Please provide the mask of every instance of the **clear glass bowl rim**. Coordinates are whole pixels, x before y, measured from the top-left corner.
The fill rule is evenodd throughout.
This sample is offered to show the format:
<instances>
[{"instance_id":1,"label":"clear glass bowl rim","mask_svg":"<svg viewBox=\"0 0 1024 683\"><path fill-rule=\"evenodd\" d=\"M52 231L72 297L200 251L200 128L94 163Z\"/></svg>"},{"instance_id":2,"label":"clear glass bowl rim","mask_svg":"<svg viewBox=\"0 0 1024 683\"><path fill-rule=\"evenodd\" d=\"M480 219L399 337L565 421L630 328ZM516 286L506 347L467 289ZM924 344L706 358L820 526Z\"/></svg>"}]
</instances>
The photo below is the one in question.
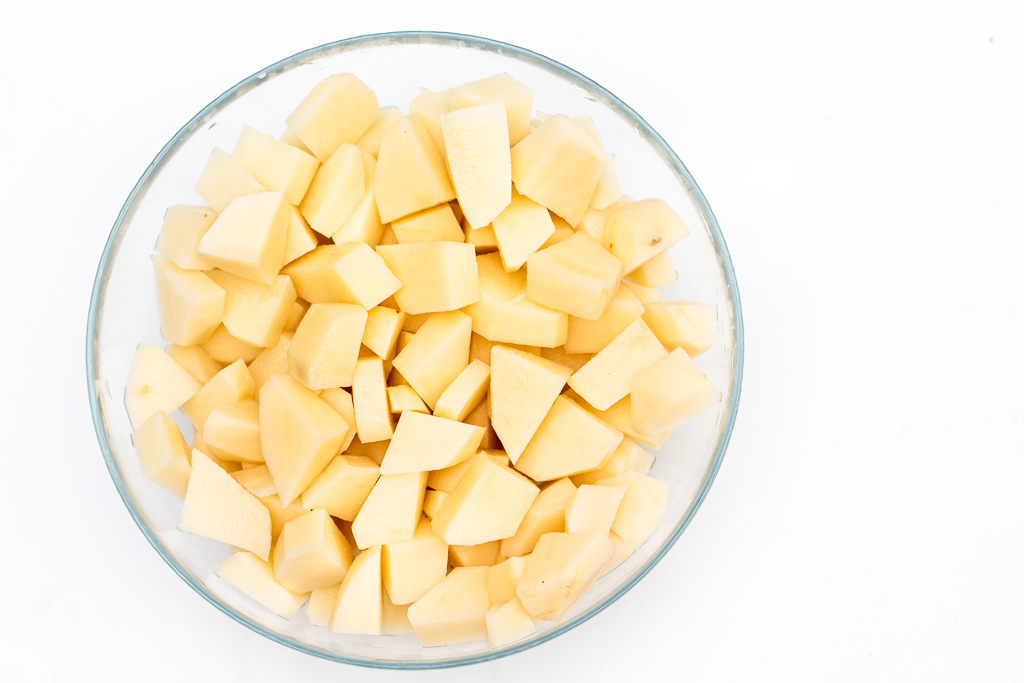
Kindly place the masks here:
<instances>
[{"instance_id":1,"label":"clear glass bowl rim","mask_svg":"<svg viewBox=\"0 0 1024 683\"><path fill-rule=\"evenodd\" d=\"M455 33L424 31L403 31L363 35L332 42L294 54L244 79L223 93L199 112L166 143L137 182L120 211L106 242L93 285L87 325L86 358L87 387L93 424L108 471L123 502L142 533L157 552L176 574L208 602L232 619L271 640L304 653L330 660L364 667L394 669L440 669L485 662L521 652L555 638L595 616L625 594L659 562L687 528L706 496L723 461L738 412L744 361L744 334L739 290L728 249L714 213L690 172L667 143L640 115L605 88L567 66L524 48L485 38ZM222 602L175 561L151 532L132 502L113 457L102 422L95 386L94 364L96 323L99 303L106 280L108 260L126 217L130 214L137 196L146 188L151 177L176 150L179 144L204 118L259 84L268 76L326 52L369 45L378 42L428 43L469 47L509 55L558 74L570 81L601 94L618 109L634 120L641 132L663 149L679 174L683 176L709 228L726 277L735 318L735 353L729 414L710 468L688 511L667 539L641 568L604 600L587 611L539 636L498 649L450 659L417 661L368 659L312 647L262 626Z\"/></svg>"}]
</instances>

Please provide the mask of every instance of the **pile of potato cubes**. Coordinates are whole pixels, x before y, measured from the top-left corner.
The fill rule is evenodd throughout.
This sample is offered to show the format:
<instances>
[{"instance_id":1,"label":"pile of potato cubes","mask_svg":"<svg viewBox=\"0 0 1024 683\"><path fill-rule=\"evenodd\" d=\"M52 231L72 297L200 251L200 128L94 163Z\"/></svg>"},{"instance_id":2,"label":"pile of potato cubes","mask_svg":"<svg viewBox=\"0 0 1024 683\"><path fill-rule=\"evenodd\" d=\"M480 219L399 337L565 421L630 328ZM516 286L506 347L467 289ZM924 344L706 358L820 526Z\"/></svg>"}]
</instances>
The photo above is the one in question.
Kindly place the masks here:
<instances>
[{"instance_id":1,"label":"pile of potato cubes","mask_svg":"<svg viewBox=\"0 0 1024 683\"><path fill-rule=\"evenodd\" d=\"M677 278L667 250L689 234L681 218L661 199L634 200L620 193L613 162L589 116L533 115L533 91L506 73L415 98L404 116L397 107L380 108L374 92L353 74L336 74L318 83L291 114L280 140L245 126L231 153L214 148L195 188L207 205L168 207L153 259L161 329L167 349L140 344L129 370L125 398L143 476L184 500L179 530L231 544L232 555L214 573L287 620L305 604L309 621L337 633L382 635L414 632L424 647L484 640L493 648L524 638L544 621L558 621L602 574L617 566L653 533L665 510L669 485L647 475L654 456L671 430L720 401L720 394L691 359L712 346L718 325L715 305L665 300L656 288ZM169 414L180 408L195 430L190 446Z\"/></svg>"}]
</instances>

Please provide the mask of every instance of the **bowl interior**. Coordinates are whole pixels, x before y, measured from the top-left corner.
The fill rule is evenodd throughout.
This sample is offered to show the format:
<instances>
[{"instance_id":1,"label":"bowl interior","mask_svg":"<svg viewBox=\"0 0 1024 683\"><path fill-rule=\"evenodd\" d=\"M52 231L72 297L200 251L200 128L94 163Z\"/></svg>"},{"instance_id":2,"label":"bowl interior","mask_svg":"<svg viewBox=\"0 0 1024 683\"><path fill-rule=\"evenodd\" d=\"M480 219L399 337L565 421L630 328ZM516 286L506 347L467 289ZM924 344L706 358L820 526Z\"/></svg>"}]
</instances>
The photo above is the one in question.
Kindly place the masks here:
<instances>
[{"instance_id":1,"label":"bowl interior","mask_svg":"<svg viewBox=\"0 0 1024 683\"><path fill-rule=\"evenodd\" d=\"M593 615L622 594L657 562L686 526L709 487L725 450L737 407L742 366L742 328L738 295L727 250L711 211L683 164L653 130L614 96L573 71L526 50L481 39L447 34L407 33L363 37L334 43L293 56L241 82L204 109L165 146L140 180L117 219L99 267L90 314L87 355L90 397L98 436L111 476L140 529L173 569L207 600L240 622L276 641L319 656L361 665L420 668L470 663L519 651L560 634ZM414 637L337 636L310 624L303 611L287 622L214 577L212 570L229 556L227 545L176 531L182 501L142 478L130 437L131 427L122 401L128 368L137 344L145 342L164 347L159 331L150 258L166 207L175 204L204 204L192 188L214 146L229 151L245 123L276 137L284 131L284 119L315 83L332 73L352 72L376 91L381 104L406 108L422 87L436 91L504 71L536 90L535 111L592 116L608 151L615 154L618 179L624 193L635 198L658 197L668 202L688 224L692 234L670 252L681 277L663 290L667 300L689 299L718 304L719 328L715 346L697 359L699 365L723 394L722 403L675 431L658 453L651 475L671 484L667 512L653 536L617 569L598 581L561 622L545 624L527 640L490 651L482 643L421 649ZM178 420L187 439L193 432L186 419Z\"/></svg>"}]
</instances>

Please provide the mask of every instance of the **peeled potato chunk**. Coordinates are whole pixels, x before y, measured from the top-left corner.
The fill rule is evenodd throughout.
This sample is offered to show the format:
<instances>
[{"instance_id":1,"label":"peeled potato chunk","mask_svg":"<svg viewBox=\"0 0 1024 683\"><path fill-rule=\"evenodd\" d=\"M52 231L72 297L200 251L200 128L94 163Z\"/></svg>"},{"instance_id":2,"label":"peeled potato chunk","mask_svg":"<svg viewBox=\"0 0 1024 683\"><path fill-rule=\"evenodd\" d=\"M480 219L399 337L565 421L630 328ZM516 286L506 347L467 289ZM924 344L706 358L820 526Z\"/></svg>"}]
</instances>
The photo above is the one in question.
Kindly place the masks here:
<instances>
[{"instance_id":1,"label":"peeled potato chunk","mask_svg":"<svg viewBox=\"0 0 1024 683\"><path fill-rule=\"evenodd\" d=\"M452 111L492 103L503 103L506 114L509 144L515 145L530 132L530 122L534 93L532 89L504 72L493 76L461 85L450 91L450 107Z\"/></svg>"},{"instance_id":2,"label":"peeled potato chunk","mask_svg":"<svg viewBox=\"0 0 1024 683\"><path fill-rule=\"evenodd\" d=\"M222 323L214 331L208 340L198 345L209 355L212 360L225 365L231 364L239 360L248 363L252 361L263 351L262 347L252 345L236 338L229 333Z\"/></svg>"},{"instance_id":3,"label":"peeled potato chunk","mask_svg":"<svg viewBox=\"0 0 1024 683\"><path fill-rule=\"evenodd\" d=\"M381 465L381 474L397 474L409 472L423 472L443 469L463 462L476 452L484 432L480 427L417 412L408 412L402 415Z\"/></svg>"},{"instance_id":4,"label":"peeled potato chunk","mask_svg":"<svg viewBox=\"0 0 1024 683\"><path fill-rule=\"evenodd\" d=\"M461 421L477 406L487 393L490 380L490 369L487 364L479 360L473 360L445 390L437 401L433 414L438 417L446 418L450 420Z\"/></svg>"},{"instance_id":5,"label":"peeled potato chunk","mask_svg":"<svg viewBox=\"0 0 1024 683\"><path fill-rule=\"evenodd\" d=\"M287 118L287 125L321 162L326 162L342 143L355 143L379 116L380 110L375 93L354 75L345 73L329 76L315 86L305 98Z\"/></svg>"},{"instance_id":6,"label":"peeled potato chunk","mask_svg":"<svg viewBox=\"0 0 1024 683\"><path fill-rule=\"evenodd\" d=\"M527 563L527 557L511 557L501 562L489 567L487 577L489 594L492 604L497 605L503 604L516 598L516 587Z\"/></svg>"},{"instance_id":7,"label":"peeled potato chunk","mask_svg":"<svg viewBox=\"0 0 1024 683\"><path fill-rule=\"evenodd\" d=\"M275 139L246 125L242 129L231 155L232 160L268 190L284 192L286 198L292 205L297 205L306 193L319 165L318 161L311 155L295 147Z\"/></svg>"},{"instance_id":8,"label":"peeled potato chunk","mask_svg":"<svg viewBox=\"0 0 1024 683\"><path fill-rule=\"evenodd\" d=\"M186 346L207 341L222 321L225 308L225 292L206 272L180 269L166 257L154 254L153 261L161 334L164 338L179 345Z\"/></svg>"},{"instance_id":9,"label":"peeled potato chunk","mask_svg":"<svg viewBox=\"0 0 1024 683\"><path fill-rule=\"evenodd\" d=\"M443 203L439 205L393 221L391 225L399 244L410 244L422 242L464 242L464 233L449 204Z\"/></svg>"},{"instance_id":10,"label":"peeled potato chunk","mask_svg":"<svg viewBox=\"0 0 1024 683\"><path fill-rule=\"evenodd\" d=\"M183 412L197 430L202 429L211 413L218 408L253 397L254 383L244 362L239 360L223 369L181 406Z\"/></svg>"},{"instance_id":11,"label":"peeled potato chunk","mask_svg":"<svg viewBox=\"0 0 1024 683\"><path fill-rule=\"evenodd\" d=\"M598 321L592 321L571 316L569 317L567 338L564 347L566 352L571 354L598 353L611 343L629 325L644 314L645 307L630 290L621 286Z\"/></svg>"},{"instance_id":12,"label":"peeled potato chunk","mask_svg":"<svg viewBox=\"0 0 1024 683\"><path fill-rule=\"evenodd\" d=\"M622 434L562 394L557 397L551 409L516 463L516 468L536 481L547 481L576 474L603 466L623 438Z\"/></svg>"},{"instance_id":13,"label":"peeled potato chunk","mask_svg":"<svg viewBox=\"0 0 1024 683\"><path fill-rule=\"evenodd\" d=\"M340 633L374 635L383 635L383 601L381 577L381 547L378 545L364 550L352 562L339 589L337 600L332 611L328 627L331 633Z\"/></svg>"},{"instance_id":14,"label":"peeled potato chunk","mask_svg":"<svg viewBox=\"0 0 1024 683\"><path fill-rule=\"evenodd\" d=\"M199 243L198 254L202 259L216 267L238 276L270 285L283 266L290 219L290 208L283 192L261 192L236 198L224 208Z\"/></svg>"},{"instance_id":15,"label":"peeled potato chunk","mask_svg":"<svg viewBox=\"0 0 1024 683\"><path fill-rule=\"evenodd\" d=\"M374 184L375 197L381 223L388 223L408 215L454 199L456 195L451 183L442 157L420 119L414 116L407 116L396 123L382 138L377 158L377 166Z\"/></svg>"},{"instance_id":16,"label":"peeled potato chunk","mask_svg":"<svg viewBox=\"0 0 1024 683\"><path fill-rule=\"evenodd\" d=\"M514 193L510 203L493 220L492 225L498 245L503 267L508 272L516 271L526 263L528 257L542 247L555 230L555 226L547 209L527 197Z\"/></svg>"},{"instance_id":17,"label":"peeled potato chunk","mask_svg":"<svg viewBox=\"0 0 1024 683\"><path fill-rule=\"evenodd\" d=\"M429 520L420 519L412 539L384 545L382 553L382 581L390 600L395 605L408 605L419 599L446 577L448 559L448 545L434 533Z\"/></svg>"},{"instance_id":18,"label":"peeled potato chunk","mask_svg":"<svg viewBox=\"0 0 1024 683\"><path fill-rule=\"evenodd\" d=\"M504 103L497 102L459 109L440 116L448 165L459 204L468 223L474 228L485 227L508 206L511 199L511 158L506 110Z\"/></svg>"},{"instance_id":19,"label":"peeled potato chunk","mask_svg":"<svg viewBox=\"0 0 1024 683\"><path fill-rule=\"evenodd\" d=\"M570 477L571 481L577 486L593 484L602 479L616 475L624 472L633 471L646 475L650 470L654 462L654 456L638 446L628 438L624 438L606 464L599 469L586 472Z\"/></svg>"},{"instance_id":20,"label":"peeled potato chunk","mask_svg":"<svg viewBox=\"0 0 1024 683\"><path fill-rule=\"evenodd\" d=\"M469 363L469 352L472 320L459 310L431 315L409 342L394 358L393 365L416 391L432 410L443 392L459 375Z\"/></svg>"},{"instance_id":21,"label":"peeled potato chunk","mask_svg":"<svg viewBox=\"0 0 1024 683\"><path fill-rule=\"evenodd\" d=\"M628 274L653 257L663 252L690 234L689 230L677 213L663 201L659 199L649 199L641 201L634 202L617 209L609 217L605 229L605 245L623 264L623 273Z\"/></svg>"},{"instance_id":22,"label":"peeled potato chunk","mask_svg":"<svg viewBox=\"0 0 1024 683\"><path fill-rule=\"evenodd\" d=\"M488 646L494 648L517 641L527 636L535 630L535 624L530 614L526 611L518 597L514 596L504 604L492 604L486 615L486 639Z\"/></svg>"},{"instance_id":23,"label":"peeled potato chunk","mask_svg":"<svg viewBox=\"0 0 1024 683\"><path fill-rule=\"evenodd\" d=\"M413 472L400 474L381 474L352 524L352 532L358 547L364 549L373 546L412 540L421 515L427 478L427 472Z\"/></svg>"},{"instance_id":24,"label":"peeled potato chunk","mask_svg":"<svg viewBox=\"0 0 1024 683\"><path fill-rule=\"evenodd\" d=\"M315 590L311 592L306 610L306 614L311 624L318 626L327 626L340 588L340 583L335 585Z\"/></svg>"},{"instance_id":25,"label":"peeled potato chunk","mask_svg":"<svg viewBox=\"0 0 1024 683\"><path fill-rule=\"evenodd\" d=\"M232 336L251 345L261 347L272 347L276 345L296 301L296 291L289 277L278 275L269 286L217 270L208 272L209 278L224 291L223 323Z\"/></svg>"},{"instance_id":26,"label":"peeled potato chunk","mask_svg":"<svg viewBox=\"0 0 1024 683\"><path fill-rule=\"evenodd\" d=\"M608 486L581 485L569 500L565 512L565 529L567 533L590 532L609 533L617 511L626 489L626 485Z\"/></svg>"},{"instance_id":27,"label":"peeled potato chunk","mask_svg":"<svg viewBox=\"0 0 1024 683\"><path fill-rule=\"evenodd\" d=\"M347 521L353 521L379 477L379 467L369 457L349 455L337 455L302 494L302 507L309 509L323 508L331 515Z\"/></svg>"},{"instance_id":28,"label":"peeled potato chunk","mask_svg":"<svg viewBox=\"0 0 1024 683\"><path fill-rule=\"evenodd\" d=\"M456 310L480 300L480 292L475 251L472 245L449 242L421 242L423 243L383 245L377 247L377 252L402 286L394 293L395 299L402 311L411 315Z\"/></svg>"},{"instance_id":29,"label":"peeled potato chunk","mask_svg":"<svg viewBox=\"0 0 1024 683\"><path fill-rule=\"evenodd\" d=\"M394 433L388 399L383 361L376 357L366 357L358 359L352 383L352 395L358 436L362 443L369 443L390 440Z\"/></svg>"},{"instance_id":30,"label":"peeled potato chunk","mask_svg":"<svg viewBox=\"0 0 1024 683\"><path fill-rule=\"evenodd\" d=\"M632 411L633 423L638 431L652 433L667 431L677 427L719 402L722 395L681 347L676 348L663 359L635 375L631 383Z\"/></svg>"},{"instance_id":31,"label":"peeled potato chunk","mask_svg":"<svg viewBox=\"0 0 1024 683\"><path fill-rule=\"evenodd\" d=\"M668 251L664 251L647 260L625 277L628 282L652 288L669 284L677 280L678 275Z\"/></svg>"},{"instance_id":32,"label":"peeled potato chunk","mask_svg":"<svg viewBox=\"0 0 1024 683\"><path fill-rule=\"evenodd\" d=\"M597 481L597 486L614 487L626 486L625 491L610 529L625 542L639 545L649 538L662 518L667 504L668 488L667 483L636 472L626 472Z\"/></svg>"},{"instance_id":33,"label":"peeled potato chunk","mask_svg":"<svg viewBox=\"0 0 1024 683\"><path fill-rule=\"evenodd\" d=\"M175 422L162 410L158 410L131 433L132 442L137 452L143 477L155 483L179 498L185 498L190 472L190 449Z\"/></svg>"},{"instance_id":34,"label":"peeled potato chunk","mask_svg":"<svg viewBox=\"0 0 1024 683\"><path fill-rule=\"evenodd\" d=\"M222 406L211 411L203 427L203 439L206 445L222 459L249 463L264 463L260 438L259 415L259 404L250 398L235 403Z\"/></svg>"},{"instance_id":35,"label":"peeled potato chunk","mask_svg":"<svg viewBox=\"0 0 1024 683\"><path fill-rule=\"evenodd\" d=\"M286 523L274 548L273 557L275 576L286 588L296 593L304 593L338 584L343 580L352 562L352 553L348 543L326 511L322 509L316 509Z\"/></svg>"},{"instance_id":36,"label":"peeled potato chunk","mask_svg":"<svg viewBox=\"0 0 1024 683\"><path fill-rule=\"evenodd\" d=\"M552 246L534 253L527 260L527 293L530 299L544 306L565 312L570 315L588 320L598 320L606 310L619 287L622 263L601 245L583 233L579 232Z\"/></svg>"},{"instance_id":37,"label":"peeled potato chunk","mask_svg":"<svg viewBox=\"0 0 1024 683\"><path fill-rule=\"evenodd\" d=\"M183 205L169 206L165 213L163 225L156 246L156 251L182 269L201 270L210 270L213 266L200 259L197 250L200 241L219 214L208 207L199 207Z\"/></svg>"},{"instance_id":38,"label":"peeled potato chunk","mask_svg":"<svg viewBox=\"0 0 1024 683\"><path fill-rule=\"evenodd\" d=\"M531 553L541 536L548 533L565 532L565 507L577 489L567 477L551 483L541 490L513 537L502 539L500 551L504 557L519 557Z\"/></svg>"},{"instance_id":39,"label":"peeled potato chunk","mask_svg":"<svg viewBox=\"0 0 1024 683\"><path fill-rule=\"evenodd\" d=\"M490 606L486 579L487 567L455 567L442 581L409 607L408 617L421 644L425 647L449 645L482 640L486 637L486 614Z\"/></svg>"},{"instance_id":40,"label":"peeled potato chunk","mask_svg":"<svg viewBox=\"0 0 1024 683\"><path fill-rule=\"evenodd\" d=\"M600 410L605 410L630 393L630 383L639 372L653 365L668 355L661 343L641 319L637 319L623 330L615 339L568 379L569 386L591 405Z\"/></svg>"},{"instance_id":41,"label":"peeled potato chunk","mask_svg":"<svg viewBox=\"0 0 1024 683\"><path fill-rule=\"evenodd\" d=\"M311 303L340 303L357 304L368 310L378 305L397 291L403 285L392 273L378 254L366 244L330 244L320 246L285 267L282 272L292 279L298 296Z\"/></svg>"},{"instance_id":42,"label":"peeled potato chunk","mask_svg":"<svg viewBox=\"0 0 1024 683\"><path fill-rule=\"evenodd\" d=\"M668 350L681 347L692 359L706 351L713 345L717 331L717 307L713 304L706 304L690 301L675 301L671 302L653 302L644 305L645 311L642 316L645 322Z\"/></svg>"},{"instance_id":43,"label":"peeled potato chunk","mask_svg":"<svg viewBox=\"0 0 1024 683\"><path fill-rule=\"evenodd\" d=\"M236 198L256 193L266 192L267 188L246 172L222 149L215 148L209 158L195 187L196 192L217 212L221 212Z\"/></svg>"},{"instance_id":44,"label":"peeled potato chunk","mask_svg":"<svg viewBox=\"0 0 1024 683\"><path fill-rule=\"evenodd\" d=\"M308 599L310 595L293 593L283 586L274 576L273 568L270 563L251 552L243 551L234 554L214 570L215 574L284 619L291 619Z\"/></svg>"},{"instance_id":45,"label":"peeled potato chunk","mask_svg":"<svg viewBox=\"0 0 1024 683\"><path fill-rule=\"evenodd\" d=\"M363 152L376 158L379 151L380 143L384 136L403 116L399 107L385 107L380 109L378 117L374 121L359 138L354 144Z\"/></svg>"},{"instance_id":46,"label":"peeled potato chunk","mask_svg":"<svg viewBox=\"0 0 1024 683\"><path fill-rule=\"evenodd\" d=\"M614 547L607 534L590 532L586 533L551 533L541 536L529 559L517 586L517 594L524 608L533 618L558 621L591 586L612 554Z\"/></svg>"},{"instance_id":47,"label":"peeled potato chunk","mask_svg":"<svg viewBox=\"0 0 1024 683\"><path fill-rule=\"evenodd\" d=\"M172 413L193 397L201 389L198 381L162 350L148 344L140 344L135 351L127 376L124 400L131 424L137 428L157 411Z\"/></svg>"},{"instance_id":48,"label":"peeled potato chunk","mask_svg":"<svg viewBox=\"0 0 1024 683\"><path fill-rule=\"evenodd\" d=\"M367 311L360 306L351 304L313 304L299 325L288 350L288 365L290 374L308 387L315 390L352 386L361 340L367 317Z\"/></svg>"},{"instance_id":49,"label":"peeled potato chunk","mask_svg":"<svg viewBox=\"0 0 1024 683\"><path fill-rule=\"evenodd\" d=\"M196 345L182 346L171 344L164 350L167 354L197 380L201 384L205 384L224 367L211 358L203 349Z\"/></svg>"}]
</instances>

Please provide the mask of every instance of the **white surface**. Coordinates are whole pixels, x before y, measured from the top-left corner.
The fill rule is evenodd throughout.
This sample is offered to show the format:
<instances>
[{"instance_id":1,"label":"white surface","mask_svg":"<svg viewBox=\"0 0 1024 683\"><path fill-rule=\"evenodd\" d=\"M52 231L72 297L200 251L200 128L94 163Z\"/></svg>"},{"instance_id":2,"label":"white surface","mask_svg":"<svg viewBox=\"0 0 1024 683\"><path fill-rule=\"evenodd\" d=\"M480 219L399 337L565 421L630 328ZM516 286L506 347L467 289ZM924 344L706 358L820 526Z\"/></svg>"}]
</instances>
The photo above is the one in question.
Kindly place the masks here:
<instances>
[{"instance_id":1,"label":"white surface","mask_svg":"<svg viewBox=\"0 0 1024 683\"><path fill-rule=\"evenodd\" d=\"M531 48L587 74L629 103L670 142L693 173L719 217L738 271L747 331L746 374L740 415L726 461L703 507L676 547L626 598L575 631L521 655L468 669L414 674L415 680L680 680L721 681L1012 680L1024 669L1024 362L1024 267L1024 133L1024 14L1019 3L752 3L632 3L606 8L483 9L484 3L334 3L126 3L101 11L84 3L12 5L0 25L0 53L6 66L0 124L5 132L0 173L7 245L2 280L4 383L4 551L0 557L0 679L7 681L126 680L397 681L403 674L353 669L301 655L257 636L215 611L171 572L136 529L107 476L91 427L85 390L84 339L89 290L108 230L137 177L176 129L229 85L286 55L342 37L387 30L438 29L482 35Z\"/></svg>"}]
</instances>

